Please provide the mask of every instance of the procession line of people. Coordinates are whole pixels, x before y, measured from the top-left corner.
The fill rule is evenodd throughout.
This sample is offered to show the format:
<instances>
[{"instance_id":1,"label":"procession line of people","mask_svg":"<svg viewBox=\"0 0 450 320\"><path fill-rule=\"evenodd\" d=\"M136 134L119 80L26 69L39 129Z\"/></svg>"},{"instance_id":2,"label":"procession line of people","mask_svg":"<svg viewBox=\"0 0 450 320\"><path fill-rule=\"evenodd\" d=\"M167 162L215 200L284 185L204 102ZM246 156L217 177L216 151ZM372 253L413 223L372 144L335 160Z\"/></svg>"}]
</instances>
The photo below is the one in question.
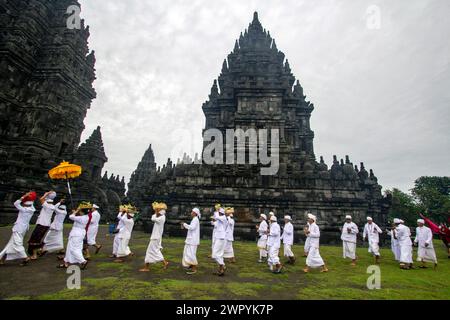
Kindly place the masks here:
<instances>
[{"instance_id":1,"label":"procession line of people","mask_svg":"<svg viewBox=\"0 0 450 320\"><path fill-rule=\"evenodd\" d=\"M64 251L63 231L67 210L64 199L55 204L56 192L49 191L39 198L42 206L26 252L23 243L24 237L29 228L30 221L35 211L34 202L37 198L36 192L29 192L13 203L18 211L18 217L12 229L12 235L7 245L0 254L0 264L12 260L22 260L21 265L25 265L31 261L47 253L56 252L63 262L57 267L64 268L76 263L85 269L90 259L89 247L94 246L97 254L102 246L96 240L101 216L96 205L84 201L68 216L73 223L68 239L66 251ZM267 262L270 272L281 273L284 264L280 261L280 248L283 241L283 256L287 259L286 264L295 264L296 258L292 249L295 234L291 216L285 215L283 228L278 224L278 220L274 212L270 212L268 216L261 214L256 229L258 237L257 246L259 253L258 263ZM418 219L415 239L412 242L410 228L406 226L403 220L395 218L391 229L386 231L391 238L391 247L395 260L398 261L401 269L413 269L413 245L418 246L417 261L421 263L420 268L425 268L428 261L438 266L433 244L433 234L431 229L425 226L425 219ZM211 219L213 229L211 258L217 263L216 275L224 277L226 270L226 261L236 263L233 245L234 239L234 207L223 208L220 204L216 204ZM167 204L155 201L152 205L154 213L151 217L153 228L144 260L144 267L138 271L149 272L152 264L161 263L166 270L169 264L162 252L162 241L166 219ZM111 258L118 263L125 262L127 258L134 255L129 246L134 226L137 209L131 205L123 205L119 208ZM201 212L199 208L192 208L190 223L181 222L179 226L187 231L181 264L189 276L198 272L197 250L200 243L200 226ZM307 213L307 224L303 230L305 235L304 254L306 261L304 272L308 273L311 269L318 268L322 272L329 271L320 253L320 229L315 215ZM351 260L351 265L355 267L357 260L356 251L359 229L348 214L341 231L343 258ZM380 263L380 236L383 232L370 216L363 228L362 239L368 242L368 251L374 258L375 263Z\"/></svg>"}]
</instances>

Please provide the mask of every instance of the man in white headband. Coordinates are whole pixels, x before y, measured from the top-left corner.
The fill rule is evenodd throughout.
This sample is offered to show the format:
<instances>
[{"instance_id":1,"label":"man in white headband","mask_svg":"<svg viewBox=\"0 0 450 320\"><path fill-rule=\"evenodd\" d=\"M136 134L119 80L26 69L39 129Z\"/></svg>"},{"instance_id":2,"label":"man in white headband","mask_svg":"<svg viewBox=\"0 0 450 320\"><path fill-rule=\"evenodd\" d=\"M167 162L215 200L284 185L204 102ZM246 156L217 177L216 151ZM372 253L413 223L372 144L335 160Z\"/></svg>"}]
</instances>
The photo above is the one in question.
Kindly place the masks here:
<instances>
[{"instance_id":1,"label":"man in white headband","mask_svg":"<svg viewBox=\"0 0 450 320\"><path fill-rule=\"evenodd\" d=\"M134 225L134 218L136 210L134 207L128 207L126 214L122 216L121 221L121 227L118 231L118 237L120 242L117 251L116 258L113 262L121 263L125 261L124 259L128 257L133 255L129 247L129 241L130 241Z\"/></svg>"},{"instance_id":2,"label":"man in white headband","mask_svg":"<svg viewBox=\"0 0 450 320\"><path fill-rule=\"evenodd\" d=\"M89 246L94 246L95 248L95 254L99 254L98 253L102 247L102 245L97 243L96 237L97 237L101 216L99 210L99 206L95 204L93 204L91 212L91 221L88 227L87 234L87 244L85 252L87 258L88 257L90 256L89 250Z\"/></svg>"},{"instance_id":3,"label":"man in white headband","mask_svg":"<svg viewBox=\"0 0 450 320\"><path fill-rule=\"evenodd\" d=\"M309 225L310 227L309 221L308 223L309 216L313 216L309 213L307 213L307 221L306 225L303 229L304 234L306 238L305 240L304 247L304 252L303 257L307 257L310 247L310 237L307 237L307 232L309 229Z\"/></svg>"},{"instance_id":4,"label":"man in white headband","mask_svg":"<svg viewBox=\"0 0 450 320\"><path fill-rule=\"evenodd\" d=\"M408 269L412 269L413 267L412 253L413 253L411 237L411 232L409 227L405 226L403 220L398 219L394 221L396 228L396 236L400 250L400 268L405 270Z\"/></svg>"},{"instance_id":5,"label":"man in white headband","mask_svg":"<svg viewBox=\"0 0 450 320\"><path fill-rule=\"evenodd\" d=\"M224 276L225 272L224 252L226 243L226 231L228 223L227 217L225 215L225 211L223 208L219 208L218 213L215 213L214 219L217 225L216 224L215 240L213 249L212 258L216 261L218 266L218 271L214 273L219 276Z\"/></svg>"},{"instance_id":6,"label":"man in white headband","mask_svg":"<svg viewBox=\"0 0 450 320\"><path fill-rule=\"evenodd\" d=\"M306 231L306 235L310 238L310 247L306 261L306 266L303 271L307 274L310 270L310 268L316 268L320 267L322 272L328 272L327 268L324 261L320 255L319 249L320 243L320 230L316 222L316 216L312 215L313 214L308 214L309 229Z\"/></svg>"},{"instance_id":7,"label":"man in white headband","mask_svg":"<svg viewBox=\"0 0 450 320\"><path fill-rule=\"evenodd\" d=\"M44 240L44 246L40 255L42 256L48 252L52 253L55 252L61 255L64 253L64 245L63 236L64 222L67 215L67 209L65 205L65 200L61 198L61 201L55 205L55 215L49 231L46 236Z\"/></svg>"},{"instance_id":8,"label":"man in white headband","mask_svg":"<svg viewBox=\"0 0 450 320\"><path fill-rule=\"evenodd\" d=\"M390 231L388 228L386 231L387 235L391 238L391 250L394 255L395 260L398 261L400 260L400 248L398 243L397 234L396 223L394 222L398 222L398 219L394 219L393 224L392 222Z\"/></svg>"},{"instance_id":9,"label":"man in white headband","mask_svg":"<svg viewBox=\"0 0 450 320\"><path fill-rule=\"evenodd\" d=\"M225 238L226 236L226 243L224 251L224 259L225 259L229 260L232 264L236 262L233 245L234 239L234 230L235 222L233 216L234 218L234 208L227 208L226 207L225 212L228 222L226 232Z\"/></svg>"},{"instance_id":10,"label":"man in white headband","mask_svg":"<svg viewBox=\"0 0 450 320\"><path fill-rule=\"evenodd\" d=\"M216 237L217 223L214 217L218 215L221 208L221 204L216 204L214 207L214 211L212 216L211 217L211 224L213 228L212 233L211 253L211 254L207 257L212 258Z\"/></svg>"},{"instance_id":11,"label":"man in white headband","mask_svg":"<svg viewBox=\"0 0 450 320\"><path fill-rule=\"evenodd\" d=\"M259 258L258 262L261 263L266 259L267 259L267 237L268 225L266 221L267 220L267 216L265 214L261 214L259 218L260 222L256 227L257 232L259 236L257 246L259 250Z\"/></svg>"},{"instance_id":12,"label":"man in white headband","mask_svg":"<svg viewBox=\"0 0 450 320\"><path fill-rule=\"evenodd\" d=\"M163 268L167 269L169 263L164 257L161 251L162 247L162 239L164 230L164 226L166 219L165 213L166 213L165 209L159 205L154 205L154 213L151 218L151 220L154 224L148 247L146 252L145 261L145 267L139 270L141 272L150 272L150 265L160 262L163 264Z\"/></svg>"},{"instance_id":13,"label":"man in white headband","mask_svg":"<svg viewBox=\"0 0 450 320\"><path fill-rule=\"evenodd\" d=\"M55 210L55 205L54 207L53 202L56 197L56 191L48 191L40 198L40 202L42 206L42 208L38 217L35 228L28 242L28 254L31 255L31 260L36 260L38 252L44 245L44 239L50 227L52 219L53 214Z\"/></svg>"},{"instance_id":14,"label":"man in white headband","mask_svg":"<svg viewBox=\"0 0 450 320\"><path fill-rule=\"evenodd\" d=\"M418 254L417 261L421 262L420 268L426 268L426 262L430 262L434 263L434 268L438 267L437 266L437 260L436 255L433 244L433 235L431 229L425 226L425 221L422 219L418 219L417 222L418 227L416 229L416 236L414 242L418 247Z\"/></svg>"},{"instance_id":15,"label":"man in white headband","mask_svg":"<svg viewBox=\"0 0 450 320\"><path fill-rule=\"evenodd\" d=\"M276 216L272 215L270 218L270 224L268 234L267 246L268 250L268 263L270 270L274 273L281 273L282 268L282 264L280 262L279 255L281 230L277 220Z\"/></svg>"},{"instance_id":16,"label":"man in white headband","mask_svg":"<svg viewBox=\"0 0 450 320\"><path fill-rule=\"evenodd\" d=\"M200 209L195 207L191 212L192 219L190 224L185 223L181 223L182 229L188 230L185 242L182 261L182 266L186 269L186 273L190 275L195 274L197 271L198 263L196 253L197 253L197 249L200 243L200 222L199 220L201 216Z\"/></svg>"},{"instance_id":17,"label":"man in white headband","mask_svg":"<svg viewBox=\"0 0 450 320\"><path fill-rule=\"evenodd\" d=\"M29 192L13 203L18 211L18 215L15 223L12 229L12 234L10 239L8 243L4 249L0 253L0 264L4 264L5 261L15 260L22 259L22 265L26 265L30 259L27 255L24 248L23 243L23 239L25 235L29 228L29 223L35 211L34 204L33 206L34 201L30 199L31 192ZM35 192L34 195L35 200Z\"/></svg>"},{"instance_id":18,"label":"man in white headband","mask_svg":"<svg viewBox=\"0 0 450 320\"><path fill-rule=\"evenodd\" d=\"M292 220L291 216L287 215L284 218L284 226L283 231L281 237L282 240L284 245L284 256L288 259L288 263L293 264L294 264L296 260L292 248L294 241L294 228L292 224Z\"/></svg>"},{"instance_id":19,"label":"man in white headband","mask_svg":"<svg viewBox=\"0 0 450 320\"><path fill-rule=\"evenodd\" d=\"M376 223L374 223L372 218L371 217L367 217L367 222L364 227L363 236L363 241L368 240L369 248L368 247L368 252L372 254L375 258L375 264L379 264L380 255L379 246L379 236L382 232L382 231Z\"/></svg>"},{"instance_id":20,"label":"man in white headband","mask_svg":"<svg viewBox=\"0 0 450 320\"><path fill-rule=\"evenodd\" d=\"M356 254L357 234L359 233L358 226L352 221L352 217L348 214L345 218L345 222L342 228L341 239L343 242L343 259L349 258L352 260L351 265L354 266L356 265L356 261L357 259Z\"/></svg>"}]
</instances>

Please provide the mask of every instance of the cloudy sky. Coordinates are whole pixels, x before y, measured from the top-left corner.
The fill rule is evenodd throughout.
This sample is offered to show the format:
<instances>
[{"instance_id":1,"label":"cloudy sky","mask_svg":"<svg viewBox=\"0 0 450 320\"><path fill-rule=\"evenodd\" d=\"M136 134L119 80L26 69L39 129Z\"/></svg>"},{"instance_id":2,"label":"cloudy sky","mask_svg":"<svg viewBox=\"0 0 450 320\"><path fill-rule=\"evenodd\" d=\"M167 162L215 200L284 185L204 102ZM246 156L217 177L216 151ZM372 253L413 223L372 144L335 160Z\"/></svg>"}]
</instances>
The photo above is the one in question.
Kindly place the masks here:
<instances>
[{"instance_id":1,"label":"cloudy sky","mask_svg":"<svg viewBox=\"0 0 450 320\"><path fill-rule=\"evenodd\" d=\"M235 40L251 21L254 10L258 11L261 22L276 40L278 48L286 54L294 74L300 81L309 100L315 104L311 122L315 135L315 152L330 164L333 154L343 157L348 154L354 163L365 162L367 168L373 168L384 188L398 187L405 191L412 187L414 179L423 175L450 175L450 22L450 0L362 0L358 1L338 0L264 0L190 0L81 0L83 17L91 29L90 46L97 54L97 79L94 84L98 94L85 121L86 127L82 139L86 139L97 125L101 126L108 160L105 169L128 178L151 142L158 164L163 165L168 157L177 158L185 151L192 154L201 150L201 130L205 126L201 105L207 99L213 80L219 76L223 60L233 48Z\"/></svg>"}]
</instances>

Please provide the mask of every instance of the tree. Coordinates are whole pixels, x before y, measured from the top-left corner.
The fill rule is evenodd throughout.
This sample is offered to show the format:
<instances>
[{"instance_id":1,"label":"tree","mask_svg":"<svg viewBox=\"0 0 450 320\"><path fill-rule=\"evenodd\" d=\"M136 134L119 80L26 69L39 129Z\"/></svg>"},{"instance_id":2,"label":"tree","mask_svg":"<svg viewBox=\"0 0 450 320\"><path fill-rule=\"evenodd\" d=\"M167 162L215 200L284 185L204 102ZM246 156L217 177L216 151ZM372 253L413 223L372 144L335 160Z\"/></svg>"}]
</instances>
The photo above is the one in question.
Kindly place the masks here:
<instances>
[{"instance_id":1,"label":"tree","mask_svg":"<svg viewBox=\"0 0 450 320\"><path fill-rule=\"evenodd\" d=\"M416 203L414 197L395 188L391 189L393 190L388 190L384 193L392 195L392 204L389 211L389 219L391 222L395 218L399 218L405 221L406 225L415 225L419 213L423 212L423 208L420 204Z\"/></svg>"},{"instance_id":2,"label":"tree","mask_svg":"<svg viewBox=\"0 0 450 320\"><path fill-rule=\"evenodd\" d=\"M415 201L421 205L424 209L424 214L437 222L448 222L450 214L450 177L428 177L424 176L417 179L414 187L411 191Z\"/></svg>"}]
</instances>

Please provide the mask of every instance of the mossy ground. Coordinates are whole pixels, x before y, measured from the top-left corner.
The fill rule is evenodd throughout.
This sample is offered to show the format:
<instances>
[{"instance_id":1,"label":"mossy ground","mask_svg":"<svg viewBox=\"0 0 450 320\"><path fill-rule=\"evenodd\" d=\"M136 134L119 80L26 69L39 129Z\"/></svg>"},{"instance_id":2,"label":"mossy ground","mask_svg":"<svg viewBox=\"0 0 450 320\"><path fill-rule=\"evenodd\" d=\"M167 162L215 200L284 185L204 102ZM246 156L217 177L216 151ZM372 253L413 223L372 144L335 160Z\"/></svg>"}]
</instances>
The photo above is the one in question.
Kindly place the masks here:
<instances>
[{"instance_id":1,"label":"mossy ground","mask_svg":"<svg viewBox=\"0 0 450 320\"><path fill-rule=\"evenodd\" d=\"M101 252L93 258L87 269L82 272L81 290L66 290L66 281L68 276L64 270L55 268L58 264L55 255L48 255L26 267L19 267L16 262L0 267L0 299L86 299L90 300L129 299L135 300L146 299L231 299L235 300L258 299L450 299L450 262L441 243L436 241L436 250L440 264L437 269L417 269L405 271L399 269L389 248L382 248L381 279L381 290L368 290L366 284L368 277L367 268L374 261L365 248L358 248L359 261L356 267L350 266L350 261L342 259L342 247L322 246L321 253L331 272L324 274L315 271L305 275L302 271L305 260L301 255L303 247L299 245L294 246L294 253L299 257L295 266L287 265L282 274L276 275L269 272L267 265L257 263L258 255L254 242L235 241L236 264L228 264L226 277L218 278L212 274L216 267L214 262L209 258L211 242L203 239L198 251L199 271L196 275L186 275L180 264L185 239L163 238L163 253L170 263L168 270L163 270L161 265L152 266L150 273L141 273L137 270L142 266L149 235L141 232L134 232L130 247L136 255L123 264L114 263L109 257L112 246L112 237L106 236L107 228L101 227L98 239L104 246ZM10 236L10 227L0 228L0 246L5 246Z\"/></svg>"}]
</instances>

